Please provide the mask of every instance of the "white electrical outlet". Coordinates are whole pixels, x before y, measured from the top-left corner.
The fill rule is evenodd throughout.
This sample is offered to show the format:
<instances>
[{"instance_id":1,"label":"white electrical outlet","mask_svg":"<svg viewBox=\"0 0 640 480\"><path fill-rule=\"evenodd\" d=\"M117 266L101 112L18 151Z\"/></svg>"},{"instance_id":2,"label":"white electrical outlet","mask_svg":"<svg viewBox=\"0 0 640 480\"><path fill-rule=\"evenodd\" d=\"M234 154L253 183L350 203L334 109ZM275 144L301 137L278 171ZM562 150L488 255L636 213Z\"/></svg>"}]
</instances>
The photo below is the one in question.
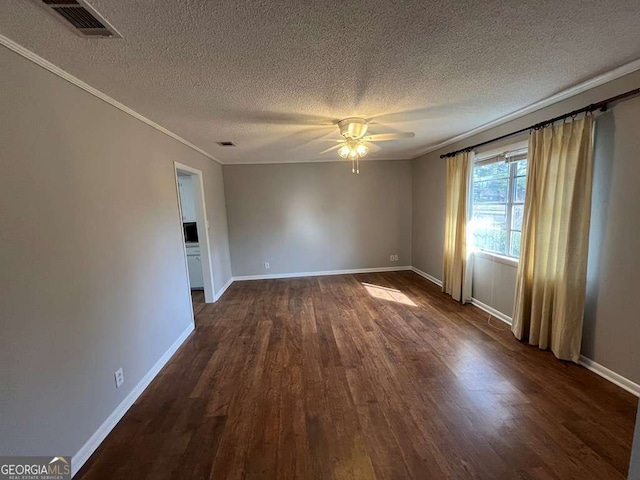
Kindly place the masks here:
<instances>
[{"instance_id":1,"label":"white electrical outlet","mask_svg":"<svg viewBox=\"0 0 640 480\"><path fill-rule=\"evenodd\" d=\"M265 262L264 264L264 268L268 270L269 268L270 270L270 266L269 262Z\"/></svg>"},{"instance_id":2,"label":"white electrical outlet","mask_svg":"<svg viewBox=\"0 0 640 480\"><path fill-rule=\"evenodd\" d=\"M399 256L397 255L398 254L394 255L394 261L398 261L399 260Z\"/></svg>"},{"instance_id":3,"label":"white electrical outlet","mask_svg":"<svg viewBox=\"0 0 640 480\"><path fill-rule=\"evenodd\" d=\"M390 261L394 261L394 255L390 255Z\"/></svg>"},{"instance_id":4,"label":"white electrical outlet","mask_svg":"<svg viewBox=\"0 0 640 480\"><path fill-rule=\"evenodd\" d=\"M116 384L116 388L119 388L124 382L124 376L123 369L121 366L114 374Z\"/></svg>"}]
</instances>

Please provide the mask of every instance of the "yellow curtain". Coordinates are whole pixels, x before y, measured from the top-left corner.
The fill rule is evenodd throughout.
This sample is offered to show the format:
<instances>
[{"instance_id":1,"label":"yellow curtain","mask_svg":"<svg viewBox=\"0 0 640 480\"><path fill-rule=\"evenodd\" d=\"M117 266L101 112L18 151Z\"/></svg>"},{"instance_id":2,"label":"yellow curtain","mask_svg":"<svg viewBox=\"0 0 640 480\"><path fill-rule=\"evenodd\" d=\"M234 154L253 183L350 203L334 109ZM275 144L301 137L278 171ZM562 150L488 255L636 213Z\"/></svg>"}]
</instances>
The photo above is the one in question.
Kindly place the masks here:
<instances>
[{"instance_id":1,"label":"yellow curtain","mask_svg":"<svg viewBox=\"0 0 640 480\"><path fill-rule=\"evenodd\" d=\"M521 254L518 267L512 331L516 337L542 349L550 349L558 358L578 362L580 353L585 298L589 224L590 220L592 177L592 141L593 117L589 115L584 118L551 126L535 131L530 135L528 153L528 172L522 232Z\"/></svg>"},{"instance_id":2,"label":"yellow curtain","mask_svg":"<svg viewBox=\"0 0 640 480\"><path fill-rule=\"evenodd\" d=\"M472 154L468 151L447 159L447 185L443 276L443 291L459 301L465 302L464 294L467 257L466 238L468 192L470 169L470 159Z\"/></svg>"}]
</instances>

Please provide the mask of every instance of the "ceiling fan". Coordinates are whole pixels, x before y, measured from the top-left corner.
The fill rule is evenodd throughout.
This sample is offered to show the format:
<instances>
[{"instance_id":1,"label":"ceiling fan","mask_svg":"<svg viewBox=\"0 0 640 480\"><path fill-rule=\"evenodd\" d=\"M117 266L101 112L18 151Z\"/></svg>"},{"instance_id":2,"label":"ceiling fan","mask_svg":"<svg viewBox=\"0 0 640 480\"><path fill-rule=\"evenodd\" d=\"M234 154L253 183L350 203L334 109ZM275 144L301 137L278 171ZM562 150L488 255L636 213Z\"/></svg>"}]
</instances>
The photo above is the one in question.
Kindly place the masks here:
<instances>
[{"instance_id":1,"label":"ceiling fan","mask_svg":"<svg viewBox=\"0 0 640 480\"><path fill-rule=\"evenodd\" d=\"M334 141L339 143L319 153L323 154L337 149L339 156L352 161L352 173L359 174L359 159L367 155L370 150L375 151L380 150L380 147L371 142L389 141L404 138L411 138L416 135L412 132L400 132L376 134L367 136L368 123L367 119L360 117L350 117L337 122L342 138Z\"/></svg>"}]
</instances>

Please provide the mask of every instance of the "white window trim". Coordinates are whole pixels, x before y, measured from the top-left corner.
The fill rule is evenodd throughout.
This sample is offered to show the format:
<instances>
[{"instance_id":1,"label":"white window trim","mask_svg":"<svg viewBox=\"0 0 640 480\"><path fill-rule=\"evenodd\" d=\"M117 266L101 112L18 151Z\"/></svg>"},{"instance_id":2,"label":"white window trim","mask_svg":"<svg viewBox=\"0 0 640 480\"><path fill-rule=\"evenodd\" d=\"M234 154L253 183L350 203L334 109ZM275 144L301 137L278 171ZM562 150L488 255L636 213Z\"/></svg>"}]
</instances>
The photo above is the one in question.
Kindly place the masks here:
<instances>
[{"instance_id":1,"label":"white window trim","mask_svg":"<svg viewBox=\"0 0 640 480\"><path fill-rule=\"evenodd\" d=\"M499 263L513 267L517 267L519 263L519 258L505 256L497 253L484 250L476 249L472 253L475 257L482 258Z\"/></svg>"}]
</instances>

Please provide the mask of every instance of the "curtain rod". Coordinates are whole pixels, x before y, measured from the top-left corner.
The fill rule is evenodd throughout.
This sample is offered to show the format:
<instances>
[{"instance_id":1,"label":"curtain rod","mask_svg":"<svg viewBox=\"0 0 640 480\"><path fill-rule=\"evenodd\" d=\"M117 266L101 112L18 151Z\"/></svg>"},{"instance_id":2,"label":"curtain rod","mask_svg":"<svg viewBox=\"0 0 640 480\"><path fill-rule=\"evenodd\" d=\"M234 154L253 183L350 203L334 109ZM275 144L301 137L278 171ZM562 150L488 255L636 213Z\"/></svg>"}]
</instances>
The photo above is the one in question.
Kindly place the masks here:
<instances>
[{"instance_id":1,"label":"curtain rod","mask_svg":"<svg viewBox=\"0 0 640 480\"><path fill-rule=\"evenodd\" d=\"M441 155L440 158L452 157L460 153L471 151L479 147L522 133L532 130L537 130L560 120L570 117L574 117L579 114L587 112L593 112L598 110L605 111L610 104L631 98L640 94L640 88L638 88L590 105L550 119L516 131L461 149Z\"/></svg>"}]
</instances>

